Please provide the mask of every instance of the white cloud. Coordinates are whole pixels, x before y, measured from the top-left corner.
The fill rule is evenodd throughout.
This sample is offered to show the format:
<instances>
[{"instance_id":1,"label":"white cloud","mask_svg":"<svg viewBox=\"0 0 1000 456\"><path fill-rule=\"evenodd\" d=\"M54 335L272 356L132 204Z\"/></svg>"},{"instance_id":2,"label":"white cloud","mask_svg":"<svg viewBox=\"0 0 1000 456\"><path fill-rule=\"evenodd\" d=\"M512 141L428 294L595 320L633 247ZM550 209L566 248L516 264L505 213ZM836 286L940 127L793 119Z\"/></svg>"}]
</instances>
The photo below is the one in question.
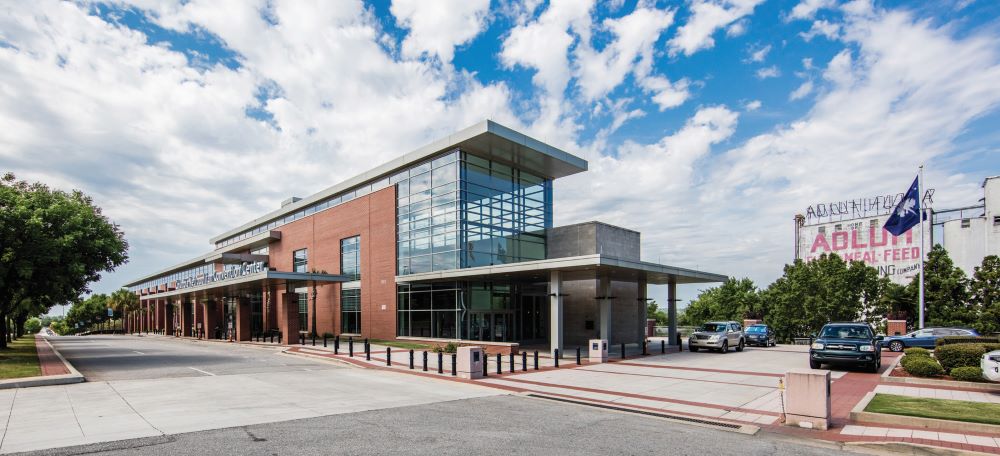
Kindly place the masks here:
<instances>
[{"instance_id":1,"label":"white cloud","mask_svg":"<svg viewBox=\"0 0 1000 456\"><path fill-rule=\"evenodd\" d=\"M805 97L810 94L813 90L813 82L810 80L808 80L803 83L797 88L789 95L789 99L793 101L801 99Z\"/></svg>"},{"instance_id":2,"label":"white cloud","mask_svg":"<svg viewBox=\"0 0 1000 456\"><path fill-rule=\"evenodd\" d=\"M809 31L800 33L800 35L807 43L817 36L822 36L832 40L838 39L840 31L840 25L823 20L814 21Z\"/></svg>"},{"instance_id":3,"label":"white cloud","mask_svg":"<svg viewBox=\"0 0 1000 456\"><path fill-rule=\"evenodd\" d=\"M812 19L818 10L831 7L836 4L836 0L803 0L795 6L785 20L806 19Z\"/></svg>"},{"instance_id":4,"label":"white cloud","mask_svg":"<svg viewBox=\"0 0 1000 456\"><path fill-rule=\"evenodd\" d=\"M763 62L768 54L772 48L771 44L758 48L754 48L750 50L749 59L750 62Z\"/></svg>"},{"instance_id":5,"label":"white cloud","mask_svg":"<svg viewBox=\"0 0 1000 456\"><path fill-rule=\"evenodd\" d=\"M690 82L686 79L682 79L672 83L668 78L657 76L650 76L640 80L640 86L647 92L653 94L651 100L658 105L660 111L662 111L682 105L691 95L689 91Z\"/></svg>"},{"instance_id":6,"label":"white cloud","mask_svg":"<svg viewBox=\"0 0 1000 456\"><path fill-rule=\"evenodd\" d=\"M780 76L781 72L775 64L771 66L759 69L756 73L757 79L763 79L774 78Z\"/></svg>"},{"instance_id":7,"label":"white cloud","mask_svg":"<svg viewBox=\"0 0 1000 456\"><path fill-rule=\"evenodd\" d=\"M754 9L763 0L692 0L690 7L691 14L687 22L679 28L674 38L668 41L672 54L682 53L689 56L700 50L713 47L715 42L712 36L716 31L752 13Z\"/></svg>"},{"instance_id":8,"label":"white cloud","mask_svg":"<svg viewBox=\"0 0 1000 456\"><path fill-rule=\"evenodd\" d=\"M444 64L449 64L453 57L455 47L468 43L481 32L485 24L486 15L490 4L489 0L438 0L431 2L415 0L393 0L390 9L400 27L410 30L402 44L402 52L404 56L415 58L424 55L437 56Z\"/></svg>"},{"instance_id":9,"label":"white cloud","mask_svg":"<svg viewBox=\"0 0 1000 456\"><path fill-rule=\"evenodd\" d=\"M748 112L756 111L762 107L762 102L759 100L753 100L744 104L744 110Z\"/></svg>"},{"instance_id":10,"label":"white cloud","mask_svg":"<svg viewBox=\"0 0 1000 456\"><path fill-rule=\"evenodd\" d=\"M563 92L572 75L567 55L570 47L577 40L570 31L589 39L590 11L593 6L593 1L554 0L537 19L515 27L502 43L501 60L509 69L519 65L536 70L533 80L534 84L545 89L550 96L561 98Z\"/></svg>"},{"instance_id":11,"label":"white cloud","mask_svg":"<svg viewBox=\"0 0 1000 456\"><path fill-rule=\"evenodd\" d=\"M732 23L726 29L726 36L730 38L738 37L743 35L747 32L749 21L745 18Z\"/></svg>"}]
</instances>

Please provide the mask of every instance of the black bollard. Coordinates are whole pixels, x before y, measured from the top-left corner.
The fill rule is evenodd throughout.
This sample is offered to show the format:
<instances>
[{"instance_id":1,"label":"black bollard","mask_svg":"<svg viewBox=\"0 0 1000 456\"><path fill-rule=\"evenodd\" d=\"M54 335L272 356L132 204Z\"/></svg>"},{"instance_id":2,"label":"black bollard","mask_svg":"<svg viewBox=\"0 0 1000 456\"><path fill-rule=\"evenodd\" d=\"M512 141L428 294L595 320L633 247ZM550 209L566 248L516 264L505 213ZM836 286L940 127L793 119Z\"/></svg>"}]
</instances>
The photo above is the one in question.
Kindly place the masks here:
<instances>
[{"instance_id":1,"label":"black bollard","mask_svg":"<svg viewBox=\"0 0 1000 456\"><path fill-rule=\"evenodd\" d=\"M682 345L682 338L680 332L676 333L676 342L679 347Z\"/></svg>"},{"instance_id":2,"label":"black bollard","mask_svg":"<svg viewBox=\"0 0 1000 456\"><path fill-rule=\"evenodd\" d=\"M410 348L409 355L409 369L414 369L414 350Z\"/></svg>"},{"instance_id":3,"label":"black bollard","mask_svg":"<svg viewBox=\"0 0 1000 456\"><path fill-rule=\"evenodd\" d=\"M349 348L349 356L352 357L353 357L354 353L353 344L353 338L351 337L349 337L349 342L348 340Z\"/></svg>"},{"instance_id":4,"label":"black bollard","mask_svg":"<svg viewBox=\"0 0 1000 456\"><path fill-rule=\"evenodd\" d=\"M324 348L328 347L327 342L327 334L324 334L323 339L323 346Z\"/></svg>"},{"instance_id":5,"label":"black bollard","mask_svg":"<svg viewBox=\"0 0 1000 456\"><path fill-rule=\"evenodd\" d=\"M371 359L371 351L370 346L368 343L367 338L365 341L365 347L366 361L370 361Z\"/></svg>"},{"instance_id":6,"label":"black bollard","mask_svg":"<svg viewBox=\"0 0 1000 456\"><path fill-rule=\"evenodd\" d=\"M386 364L387 366L391 366L391 347L386 347Z\"/></svg>"},{"instance_id":7,"label":"black bollard","mask_svg":"<svg viewBox=\"0 0 1000 456\"><path fill-rule=\"evenodd\" d=\"M534 370L539 370L538 358L539 354L537 350L535 350L533 356L533 360Z\"/></svg>"},{"instance_id":8,"label":"black bollard","mask_svg":"<svg viewBox=\"0 0 1000 456\"><path fill-rule=\"evenodd\" d=\"M554 367L557 368L559 367L559 355L560 357L559 349L555 349L554 352Z\"/></svg>"},{"instance_id":9,"label":"black bollard","mask_svg":"<svg viewBox=\"0 0 1000 456\"><path fill-rule=\"evenodd\" d=\"M522 372L526 372L527 370L527 353L525 352L521 352L522 360Z\"/></svg>"},{"instance_id":10,"label":"black bollard","mask_svg":"<svg viewBox=\"0 0 1000 456\"><path fill-rule=\"evenodd\" d=\"M509 354L510 373L514 373L515 371L515 355L513 351L512 350Z\"/></svg>"},{"instance_id":11,"label":"black bollard","mask_svg":"<svg viewBox=\"0 0 1000 456\"><path fill-rule=\"evenodd\" d=\"M312 333L312 346L316 346L316 332Z\"/></svg>"},{"instance_id":12,"label":"black bollard","mask_svg":"<svg viewBox=\"0 0 1000 456\"><path fill-rule=\"evenodd\" d=\"M335 354L339 354L339 350L340 342L339 335L336 335L334 339L334 352Z\"/></svg>"},{"instance_id":13,"label":"black bollard","mask_svg":"<svg viewBox=\"0 0 1000 456\"><path fill-rule=\"evenodd\" d=\"M487 377L488 375L488 357L484 352L483 354L483 377Z\"/></svg>"},{"instance_id":14,"label":"black bollard","mask_svg":"<svg viewBox=\"0 0 1000 456\"><path fill-rule=\"evenodd\" d=\"M451 375L453 376L457 376L457 354L452 352L451 357Z\"/></svg>"},{"instance_id":15,"label":"black bollard","mask_svg":"<svg viewBox=\"0 0 1000 456\"><path fill-rule=\"evenodd\" d=\"M302 333L300 333L299 336L300 341L300 345L304 345L305 339L305 335Z\"/></svg>"},{"instance_id":16,"label":"black bollard","mask_svg":"<svg viewBox=\"0 0 1000 456\"><path fill-rule=\"evenodd\" d=\"M642 345L642 355L644 356L648 355L647 348L647 341L645 340L643 340Z\"/></svg>"},{"instance_id":17,"label":"black bollard","mask_svg":"<svg viewBox=\"0 0 1000 456\"><path fill-rule=\"evenodd\" d=\"M665 354L665 340L661 339L661 353Z\"/></svg>"},{"instance_id":18,"label":"black bollard","mask_svg":"<svg viewBox=\"0 0 1000 456\"><path fill-rule=\"evenodd\" d=\"M497 362L496 370L498 375L502 375L502 356L499 352L496 355L496 364Z\"/></svg>"},{"instance_id":19,"label":"black bollard","mask_svg":"<svg viewBox=\"0 0 1000 456\"><path fill-rule=\"evenodd\" d=\"M625 345L623 342L621 345L621 359L625 360Z\"/></svg>"},{"instance_id":20,"label":"black bollard","mask_svg":"<svg viewBox=\"0 0 1000 456\"><path fill-rule=\"evenodd\" d=\"M581 365L581 348L578 346L576 349L576 363L577 365Z\"/></svg>"},{"instance_id":21,"label":"black bollard","mask_svg":"<svg viewBox=\"0 0 1000 456\"><path fill-rule=\"evenodd\" d=\"M443 374L443 352L438 352L438 372L439 374Z\"/></svg>"},{"instance_id":22,"label":"black bollard","mask_svg":"<svg viewBox=\"0 0 1000 456\"><path fill-rule=\"evenodd\" d=\"M422 357L423 364L422 369L425 372L427 372L428 352L424 350Z\"/></svg>"}]
</instances>

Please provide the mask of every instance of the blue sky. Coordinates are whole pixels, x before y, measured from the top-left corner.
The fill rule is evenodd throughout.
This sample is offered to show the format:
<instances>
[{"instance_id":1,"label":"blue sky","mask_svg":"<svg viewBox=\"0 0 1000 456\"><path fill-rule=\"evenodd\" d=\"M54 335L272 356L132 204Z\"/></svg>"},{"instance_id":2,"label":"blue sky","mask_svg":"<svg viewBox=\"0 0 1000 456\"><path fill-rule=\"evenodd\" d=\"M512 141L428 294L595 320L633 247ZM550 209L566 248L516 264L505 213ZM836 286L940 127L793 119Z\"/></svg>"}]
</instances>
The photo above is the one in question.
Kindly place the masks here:
<instances>
[{"instance_id":1,"label":"blue sky","mask_svg":"<svg viewBox=\"0 0 1000 456\"><path fill-rule=\"evenodd\" d=\"M792 256L792 217L812 203L902 191L923 162L939 208L966 205L980 199L982 178L999 173L1000 3L981 0L940 1L732 0L565 2L467 0L434 2L174 1L134 0L109 2L19 2L0 7L0 169L91 194L124 229L132 246L130 263L95 285L95 291L111 291L123 282L208 251L207 239L272 209L289 196L306 196L483 118L491 118L591 161L591 172L556 182L556 224L596 219L643 231L643 259L755 279L763 287L775 279ZM681 298L692 299L698 288L684 288Z\"/></svg>"}]
</instances>

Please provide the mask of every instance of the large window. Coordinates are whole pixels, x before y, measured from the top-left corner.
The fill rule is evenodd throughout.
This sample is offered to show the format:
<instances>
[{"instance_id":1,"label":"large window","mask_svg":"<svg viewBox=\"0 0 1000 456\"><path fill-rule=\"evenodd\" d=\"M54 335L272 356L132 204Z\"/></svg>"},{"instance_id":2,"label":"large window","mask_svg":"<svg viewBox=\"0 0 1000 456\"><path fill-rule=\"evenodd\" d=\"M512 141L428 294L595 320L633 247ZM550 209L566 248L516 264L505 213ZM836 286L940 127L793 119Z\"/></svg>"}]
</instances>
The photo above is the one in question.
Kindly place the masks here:
<instances>
[{"instance_id":1,"label":"large window","mask_svg":"<svg viewBox=\"0 0 1000 456\"><path fill-rule=\"evenodd\" d=\"M308 272L308 258L307 249L301 249L293 252L293 272Z\"/></svg>"},{"instance_id":2,"label":"large window","mask_svg":"<svg viewBox=\"0 0 1000 456\"><path fill-rule=\"evenodd\" d=\"M361 322L360 289L341 289L341 333L352 334L361 334Z\"/></svg>"},{"instance_id":3,"label":"large window","mask_svg":"<svg viewBox=\"0 0 1000 456\"><path fill-rule=\"evenodd\" d=\"M397 336L455 339L459 337L457 322L461 320L459 303L461 291L459 283L450 282L446 283L399 285L397 303Z\"/></svg>"},{"instance_id":4,"label":"large window","mask_svg":"<svg viewBox=\"0 0 1000 456\"><path fill-rule=\"evenodd\" d=\"M308 297L308 293L298 293L299 326L299 331L308 331L310 325L308 308L309 310ZM298 336L290 335L294 338Z\"/></svg>"},{"instance_id":5,"label":"large window","mask_svg":"<svg viewBox=\"0 0 1000 456\"><path fill-rule=\"evenodd\" d=\"M355 236L341 240L341 274L351 277L352 280L360 280L360 247L359 236Z\"/></svg>"}]
</instances>

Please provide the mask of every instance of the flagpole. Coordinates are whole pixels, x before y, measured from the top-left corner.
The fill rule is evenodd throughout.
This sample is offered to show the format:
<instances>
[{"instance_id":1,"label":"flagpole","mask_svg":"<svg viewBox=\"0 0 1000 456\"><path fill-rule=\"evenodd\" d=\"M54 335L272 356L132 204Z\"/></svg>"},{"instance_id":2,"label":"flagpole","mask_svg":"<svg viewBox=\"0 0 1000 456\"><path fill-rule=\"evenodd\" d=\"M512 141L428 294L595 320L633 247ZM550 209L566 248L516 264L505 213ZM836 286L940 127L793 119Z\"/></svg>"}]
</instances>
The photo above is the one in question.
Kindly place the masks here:
<instances>
[{"instance_id":1,"label":"flagpole","mask_svg":"<svg viewBox=\"0 0 1000 456\"><path fill-rule=\"evenodd\" d=\"M919 221L920 252L919 273L919 329L923 329L925 320L924 309L924 266L925 252L924 237L924 218L925 210L923 198L923 165L920 165L918 179L918 206L920 210Z\"/></svg>"}]
</instances>

